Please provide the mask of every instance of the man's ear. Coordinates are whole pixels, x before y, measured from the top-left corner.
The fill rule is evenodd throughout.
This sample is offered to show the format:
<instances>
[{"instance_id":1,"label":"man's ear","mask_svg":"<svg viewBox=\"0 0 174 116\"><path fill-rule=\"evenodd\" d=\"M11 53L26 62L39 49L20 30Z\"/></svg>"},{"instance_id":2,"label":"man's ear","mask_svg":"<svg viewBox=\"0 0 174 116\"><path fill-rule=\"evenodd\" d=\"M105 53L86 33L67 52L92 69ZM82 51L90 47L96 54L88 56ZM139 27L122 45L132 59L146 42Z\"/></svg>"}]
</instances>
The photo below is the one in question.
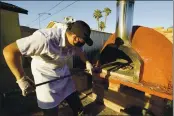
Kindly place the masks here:
<instances>
[{"instance_id":1,"label":"man's ear","mask_svg":"<svg viewBox=\"0 0 174 116\"><path fill-rule=\"evenodd\" d=\"M78 41L78 39L75 34L72 34L72 39L73 37L74 41Z\"/></svg>"}]
</instances>

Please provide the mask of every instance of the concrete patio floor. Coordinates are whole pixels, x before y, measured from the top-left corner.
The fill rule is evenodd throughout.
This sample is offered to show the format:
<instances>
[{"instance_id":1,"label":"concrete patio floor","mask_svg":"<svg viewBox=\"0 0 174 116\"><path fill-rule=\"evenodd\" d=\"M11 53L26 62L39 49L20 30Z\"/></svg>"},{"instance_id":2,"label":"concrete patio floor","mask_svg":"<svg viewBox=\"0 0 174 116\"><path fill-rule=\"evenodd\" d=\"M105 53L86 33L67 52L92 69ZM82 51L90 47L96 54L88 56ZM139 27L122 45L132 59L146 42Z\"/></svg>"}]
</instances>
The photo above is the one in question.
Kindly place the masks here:
<instances>
[{"instance_id":1,"label":"concrete patio floor","mask_svg":"<svg viewBox=\"0 0 174 116\"><path fill-rule=\"evenodd\" d=\"M0 116L42 116L43 114L41 110L37 107L36 99L35 96L30 96L25 98L21 96L12 96L10 97L5 99L3 107L3 110L1 110ZM85 116L89 116L106 115L110 116L113 115L124 115L126 114L116 112L108 108L101 104L98 104L93 101L89 98L81 94L80 96L82 103L85 107ZM66 102L62 102L59 106L59 116L72 116L72 111L71 109Z\"/></svg>"}]
</instances>

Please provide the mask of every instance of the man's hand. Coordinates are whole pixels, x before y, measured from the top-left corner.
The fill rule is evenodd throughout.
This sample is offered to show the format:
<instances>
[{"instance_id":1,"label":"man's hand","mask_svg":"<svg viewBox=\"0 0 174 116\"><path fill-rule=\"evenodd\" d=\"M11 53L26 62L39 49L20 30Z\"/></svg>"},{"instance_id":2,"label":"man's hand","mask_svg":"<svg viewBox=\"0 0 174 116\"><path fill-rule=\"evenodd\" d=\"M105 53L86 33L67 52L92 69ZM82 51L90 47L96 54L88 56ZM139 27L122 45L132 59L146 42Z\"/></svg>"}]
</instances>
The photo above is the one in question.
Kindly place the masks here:
<instances>
[{"instance_id":1,"label":"man's hand","mask_svg":"<svg viewBox=\"0 0 174 116\"><path fill-rule=\"evenodd\" d=\"M17 82L19 86L22 91L22 95L25 96L26 96L30 93L35 91L35 85L33 81L27 76L22 77L20 80L17 81Z\"/></svg>"},{"instance_id":2,"label":"man's hand","mask_svg":"<svg viewBox=\"0 0 174 116\"><path fill-rule=\"evenodd\" d=\"M97 66L94 66L93 71L95 73L101 73L102 72L102 68Z\"/></svg>"},{"instance_id":3,"label":"man's hand","mask_svg":"<svg viewBox=\"0 0 174 116\"><path fill-rule=\"evenodd\" d=\"M93 65L92 67L92 64L88 61L86 61L86 68L89 72L92 76Z\"/></svg>"}]
</instances>

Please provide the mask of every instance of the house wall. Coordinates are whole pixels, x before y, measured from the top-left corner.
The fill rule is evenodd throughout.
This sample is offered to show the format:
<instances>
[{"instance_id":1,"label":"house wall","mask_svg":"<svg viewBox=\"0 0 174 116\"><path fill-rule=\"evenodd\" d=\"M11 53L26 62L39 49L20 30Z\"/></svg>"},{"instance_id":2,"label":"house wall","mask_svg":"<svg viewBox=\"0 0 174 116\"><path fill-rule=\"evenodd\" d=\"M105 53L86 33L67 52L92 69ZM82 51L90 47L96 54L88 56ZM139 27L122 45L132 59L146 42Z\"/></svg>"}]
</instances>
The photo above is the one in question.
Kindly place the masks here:
<instances>
[{"instance_id":1,"label":"house wall","mask_svg":"<svg viewBox=\"0 0 174 116\"><path fill-rule=\"evenodd\" d=\"M19 24L19 20L18 13L1 9L0 10L0 93L3 92L8 91L6 90L11 90L17 87L14 76L11 72L7 66L2 53L4 47L9 44L20 38L21 38L21 33Z\"/></svg>"},{"instance_id":2,"label":"house wall","mask_svg":"<svg viewBox=\"0 0 174 116\"><path fill-rule=\"evenodd\" d=\"M37 29L31 28L24 26L20 26L21 34L22 39L24 37L25 37L29 36L34 33Z\"/></svg>"},{"instance_id":3,"label":"house wall","mask_svg":"<svg viewBox=\"0 0 174 116\"><path fill-rule=\"evenodd\" d=\"M0 63L1 67L2 67L6 66L6 62L5 64L3 56L2 54L2 51L4 47L12 42L13 42L21 37L21 33L19 25L18 13L5 10L1 9L0 10L0 48L1 46L0 51Z\"/></svg>"}]
</instances>

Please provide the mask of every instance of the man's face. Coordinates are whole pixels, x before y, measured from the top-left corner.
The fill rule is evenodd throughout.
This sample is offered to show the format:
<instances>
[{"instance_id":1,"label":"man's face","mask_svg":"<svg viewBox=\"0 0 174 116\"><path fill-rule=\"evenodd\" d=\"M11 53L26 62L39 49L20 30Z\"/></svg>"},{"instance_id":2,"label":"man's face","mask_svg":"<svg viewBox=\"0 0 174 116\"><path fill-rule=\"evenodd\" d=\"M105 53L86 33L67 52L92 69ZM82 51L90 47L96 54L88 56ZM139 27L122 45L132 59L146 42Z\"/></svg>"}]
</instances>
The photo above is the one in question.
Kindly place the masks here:
<instances>
[{"instance_id":1,"label":"man's face","mask_svg":"<svg viewBox=\"0 0 174 116\"><path fill-rule=\"evenodd\" d=\"M85 41L79 37L77 37L74 33L73 38L73 45L77 47L82 47L85 43Z\"/></svg>"}]
</instances>

